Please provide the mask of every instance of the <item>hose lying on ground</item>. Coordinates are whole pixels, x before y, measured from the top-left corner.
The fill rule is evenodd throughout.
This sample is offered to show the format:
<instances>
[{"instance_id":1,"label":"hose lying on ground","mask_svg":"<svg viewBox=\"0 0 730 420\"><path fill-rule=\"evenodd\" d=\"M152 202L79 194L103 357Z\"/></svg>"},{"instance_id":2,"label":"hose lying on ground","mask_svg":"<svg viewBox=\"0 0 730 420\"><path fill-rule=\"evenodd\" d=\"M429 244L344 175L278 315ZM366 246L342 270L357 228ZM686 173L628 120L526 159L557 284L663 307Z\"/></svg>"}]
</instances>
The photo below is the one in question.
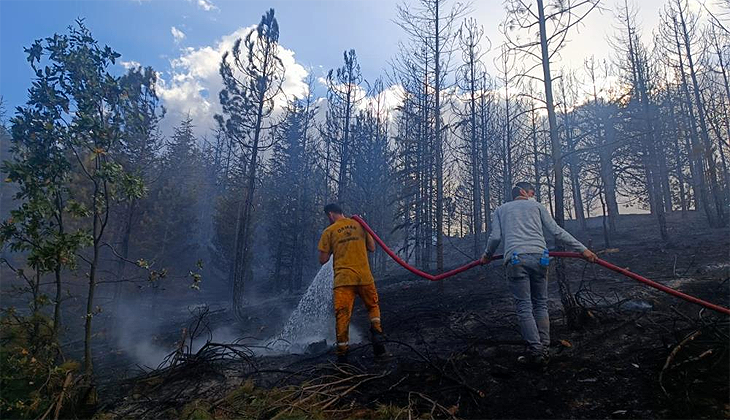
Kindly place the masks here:
<instances>
[{"instance_id":1,"label":"hose lying on ground","mask_svg":"<svg viewBox=\"0 0 730 420\"><path fill-rule=\"evenodd\" d=\"M730 315L730 309L705 301L660 284L646 278L623 268L617 266L601 259L597 259L595 263L637 281L674 296L726 315ZM360 216L354 215L351 217L363 226L363 227L392 259L405 268L415 274L431 281L439 281L476 267L482 265L480 260L473 261L465 265L437 275L433 275L424 272L410 265L393 252ZM550 252L549 255L553 257L586 259L581 254L573 252ZM501 259L501 255L492 256L492 260Z\"/></svg>"}]
</instances>

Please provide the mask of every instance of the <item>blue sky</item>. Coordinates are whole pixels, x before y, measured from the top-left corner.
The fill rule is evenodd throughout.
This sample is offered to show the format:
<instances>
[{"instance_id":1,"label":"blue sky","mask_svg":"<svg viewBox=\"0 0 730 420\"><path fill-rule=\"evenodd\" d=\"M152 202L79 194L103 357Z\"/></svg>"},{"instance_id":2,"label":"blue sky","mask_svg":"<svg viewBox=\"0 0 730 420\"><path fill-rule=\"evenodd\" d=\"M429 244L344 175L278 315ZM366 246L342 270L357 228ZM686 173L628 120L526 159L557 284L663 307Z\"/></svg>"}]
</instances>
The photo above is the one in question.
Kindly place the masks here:
<instances>
[{"instance_id":1,"label":"blue sky","mask_svg":"<svg viewBox=\"0 0 730 420\"><path fill-rule=\"evenodd\" d=\"M356 47L365 76L373 79L379 75L387 61L395 52L396 44L390 36L396 28L390 19L394 14L394 6L388 1L365 2L353 1L266 1L214 2L214 9L207 11L195 2L184 0L148 1L117 0L111 1L25 1L1 0L0 5L0 91L9 107L24 102L32 74L26 62L23 47L31 44L35 39L62 32L78 17L83 17L97 40L110 46L122 54L121 60L150 65L160 72L170 68L169 61L179 56L181 48L211 45L222 36L239 28L256 24L265 10L274 6L281 30L280 44L296 53L296 60L305 66L322 66L325 70L340 64L343 50ZM185 34L185 38L176 43L171 33L172 26Z\"/></svg>"},{"instance_id":2,"label":"blue sky","mask_svg":"<svg viewBox=\"0 0 730 420\"><path fill-rule=\"evenodd\" d=\"M217 92L220 86L217 68L221 53L229 48L235 38L244 34L246 28L256 24L268 8L275 8L281 34L280 43L287 53L288 90L294 94L302 90L304 76L310 71L320 78L328 69L340 66L344 49L356 48L364 77L371 81L384 74L397 50L397 43L406 37L393 21L396 16L396 0L299 0L273 1L173 0L78 0L74 1L0 0L0 92L8 110L25 102L26 92L32 77L22 49L37 39L63 31L79 17L83 17L97 40L122 54L121 62L151 66L161 74L161 98L168 109L167 128L189 111L203 132L207 130L217 109ZM554 67L580 68L584 59L593 54L600 58L611 58L606 39L615 30L613 14L609 9L603 13L594 12L580 31L571 35L571 41ZM498 28L504 17L503 0L475 0L472 15L482 26L495 47L485 60L490 66L502 41ZM666 0L641 0L639 17L647 40L658 21L658 12ZM614 3L604 1L604 6L612 10Z\"/></svg>"}]
</instances>

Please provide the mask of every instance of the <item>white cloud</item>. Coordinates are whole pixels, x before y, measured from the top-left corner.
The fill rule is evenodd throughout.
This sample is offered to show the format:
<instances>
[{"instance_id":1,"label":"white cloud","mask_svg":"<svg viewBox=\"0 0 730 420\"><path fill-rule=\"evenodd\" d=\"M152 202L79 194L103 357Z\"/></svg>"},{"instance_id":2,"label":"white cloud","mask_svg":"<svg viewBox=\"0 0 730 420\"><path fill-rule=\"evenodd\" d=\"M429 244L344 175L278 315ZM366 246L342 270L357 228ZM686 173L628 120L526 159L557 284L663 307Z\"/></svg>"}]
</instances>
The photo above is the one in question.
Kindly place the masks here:
<instances>
[{"instance_id":1,"label":"white cloud","mask_svg":"<svg viewBox=\"0 0 730 420\"><path fill-rule=\"evenodd\" d=\"M373 112L378 112L384 117L387 115L392 118L393 114L397 107L401 105L405 92L404 88L399 83L385 88L380 92L374 96L368 96L365 100L366 104L364 108L367 109L373 110Z\"/></svg>"},{"instance_id":2,"label":"white cloud","mask_svg":"<svg viewBox=\"0 0 730 420\"><path fill-rule=\"evenodd\" d=\"M127 70L135 68L140 68L141 66L142 65L138 62L131 60L129 61L121 61L120 64Z\"/></svg>"},{"instance_id":3,"label":"white cloud","mask_svg":"<svg viewBox=\"0 0 730 420\"><path fill-rule=\"evenodd\" d=\"M368 92L365 85L355 86L353 96L357 102L357 111L367 111L380 114L380 117L386 117L393 119L397 107L401 105L405 92L401 84L395 84L388 86L384 86L380 92ZM316 79L319 84L326 88L328 84L327 78L321 76ZM336 84L340 90L344 91L345 84ZM326 98L324 103L326 107Z\"/></svg>"},{"instance_id":4,"label":"white cloud","mask_svg":"<svg viewBox=\"0 0 730 420\"><path fill-rule=\"evenodd\" d=\"M198 7L206 11L218 10L218 7L214 5L211 1L207 0L196 0Z\"/></svg>"},{"instance_id":5,"label":"white cloud","mask_svg":"<svg viewBox=\"0 0 730 420\"><path fill-rule=\"evenodd\" d=\"M218 96L223 87L222 79L219 74L219 68L222 56L226 51L230 51L237 39L244 38L255 26L241 28L230 34L223 36L214 45L195 48L189 47L182 50L180 56L171 60L171 70L159 76L158 92L167 111L162 126L164 133L170 133L172 127L178 124L189 113L193 119L196 135L210 134L210 130L217 125L212 116L222 112ZM275 99L275 106L280 110L286 103L287 99L306 96L308 88L306 80L309 71L296 61L294 52L279 45L278 53L285 69L285 76L282 86L284 94Z\"/></svg>"},{"instance_id":6,"label":"white cloud","mask_svg":"<svg viewBox=\"0 0 730 420\"><path fill-rule=\"evenodd\" d=\"M171 33L173 36L176 43L180 42L182 40L186 37L185 33L178 29L174 26L172 26L171 29Z\"/></svg>"}]
</instances>

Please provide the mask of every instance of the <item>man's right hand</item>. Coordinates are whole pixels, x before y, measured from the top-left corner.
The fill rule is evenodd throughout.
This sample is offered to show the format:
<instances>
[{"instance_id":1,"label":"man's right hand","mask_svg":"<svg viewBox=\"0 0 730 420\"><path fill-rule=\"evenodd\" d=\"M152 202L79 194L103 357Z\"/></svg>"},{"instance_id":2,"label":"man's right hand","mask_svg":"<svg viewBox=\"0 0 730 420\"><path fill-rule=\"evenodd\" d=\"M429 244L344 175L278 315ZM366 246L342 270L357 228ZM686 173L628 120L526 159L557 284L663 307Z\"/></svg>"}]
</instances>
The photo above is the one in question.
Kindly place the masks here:
<instances>
[{"instance_id":1,"label":"man's right hand","mask_svg":"<svg viewBox=\"0 0 730 420\"><path fill-rule=\"evenodd\" d=\"M594 263L595 263L598 258L597 255L590 250L588 249L587 249L582 252L583 257L587 259L589 262Z\"/></svg>"},{"instance_id":2,"label":"man's right hand","mask_svg":"<svg viewBox=\"0 0 730 420\"><path fill-rule=\"evenodd\" d=\"M481 264L488 264L491 260L491 256L485 253L486 254L483 254L480 260Z\"/></svg>"}]
</instances>

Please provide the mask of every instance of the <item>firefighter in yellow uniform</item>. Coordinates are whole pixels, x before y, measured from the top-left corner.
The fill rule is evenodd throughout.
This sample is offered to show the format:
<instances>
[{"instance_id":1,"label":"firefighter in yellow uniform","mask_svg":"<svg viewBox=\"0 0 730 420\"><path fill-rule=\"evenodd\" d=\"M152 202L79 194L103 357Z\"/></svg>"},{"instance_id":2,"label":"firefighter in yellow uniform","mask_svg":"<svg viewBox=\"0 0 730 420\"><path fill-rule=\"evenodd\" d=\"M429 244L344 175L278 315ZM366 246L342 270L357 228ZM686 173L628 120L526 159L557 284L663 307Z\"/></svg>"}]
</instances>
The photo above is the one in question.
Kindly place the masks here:
<instances>
[{"instance_id":1,"label":"firefighter in yellow uniform","mask_svg":"<svg viewBox=\"0 0 730 420\"><path fill-rule=\"evenodd\" d=\"M325 264L333 254L334 281L333 298L336 321L337 357L338 362L346 362L349 345L349 326L355 297L359 296L367 309L371 324L371 338L375 357L385 356L386 351L383 342L384 338L381 323L377 292L369 265L367 251L375 252L375 243L371 235L367 233L357 221L344 216L341 208L336 204L329 204L323 209L331 224L323 232L318 245L320 264Z\"/></svg>"}]
</instances>

